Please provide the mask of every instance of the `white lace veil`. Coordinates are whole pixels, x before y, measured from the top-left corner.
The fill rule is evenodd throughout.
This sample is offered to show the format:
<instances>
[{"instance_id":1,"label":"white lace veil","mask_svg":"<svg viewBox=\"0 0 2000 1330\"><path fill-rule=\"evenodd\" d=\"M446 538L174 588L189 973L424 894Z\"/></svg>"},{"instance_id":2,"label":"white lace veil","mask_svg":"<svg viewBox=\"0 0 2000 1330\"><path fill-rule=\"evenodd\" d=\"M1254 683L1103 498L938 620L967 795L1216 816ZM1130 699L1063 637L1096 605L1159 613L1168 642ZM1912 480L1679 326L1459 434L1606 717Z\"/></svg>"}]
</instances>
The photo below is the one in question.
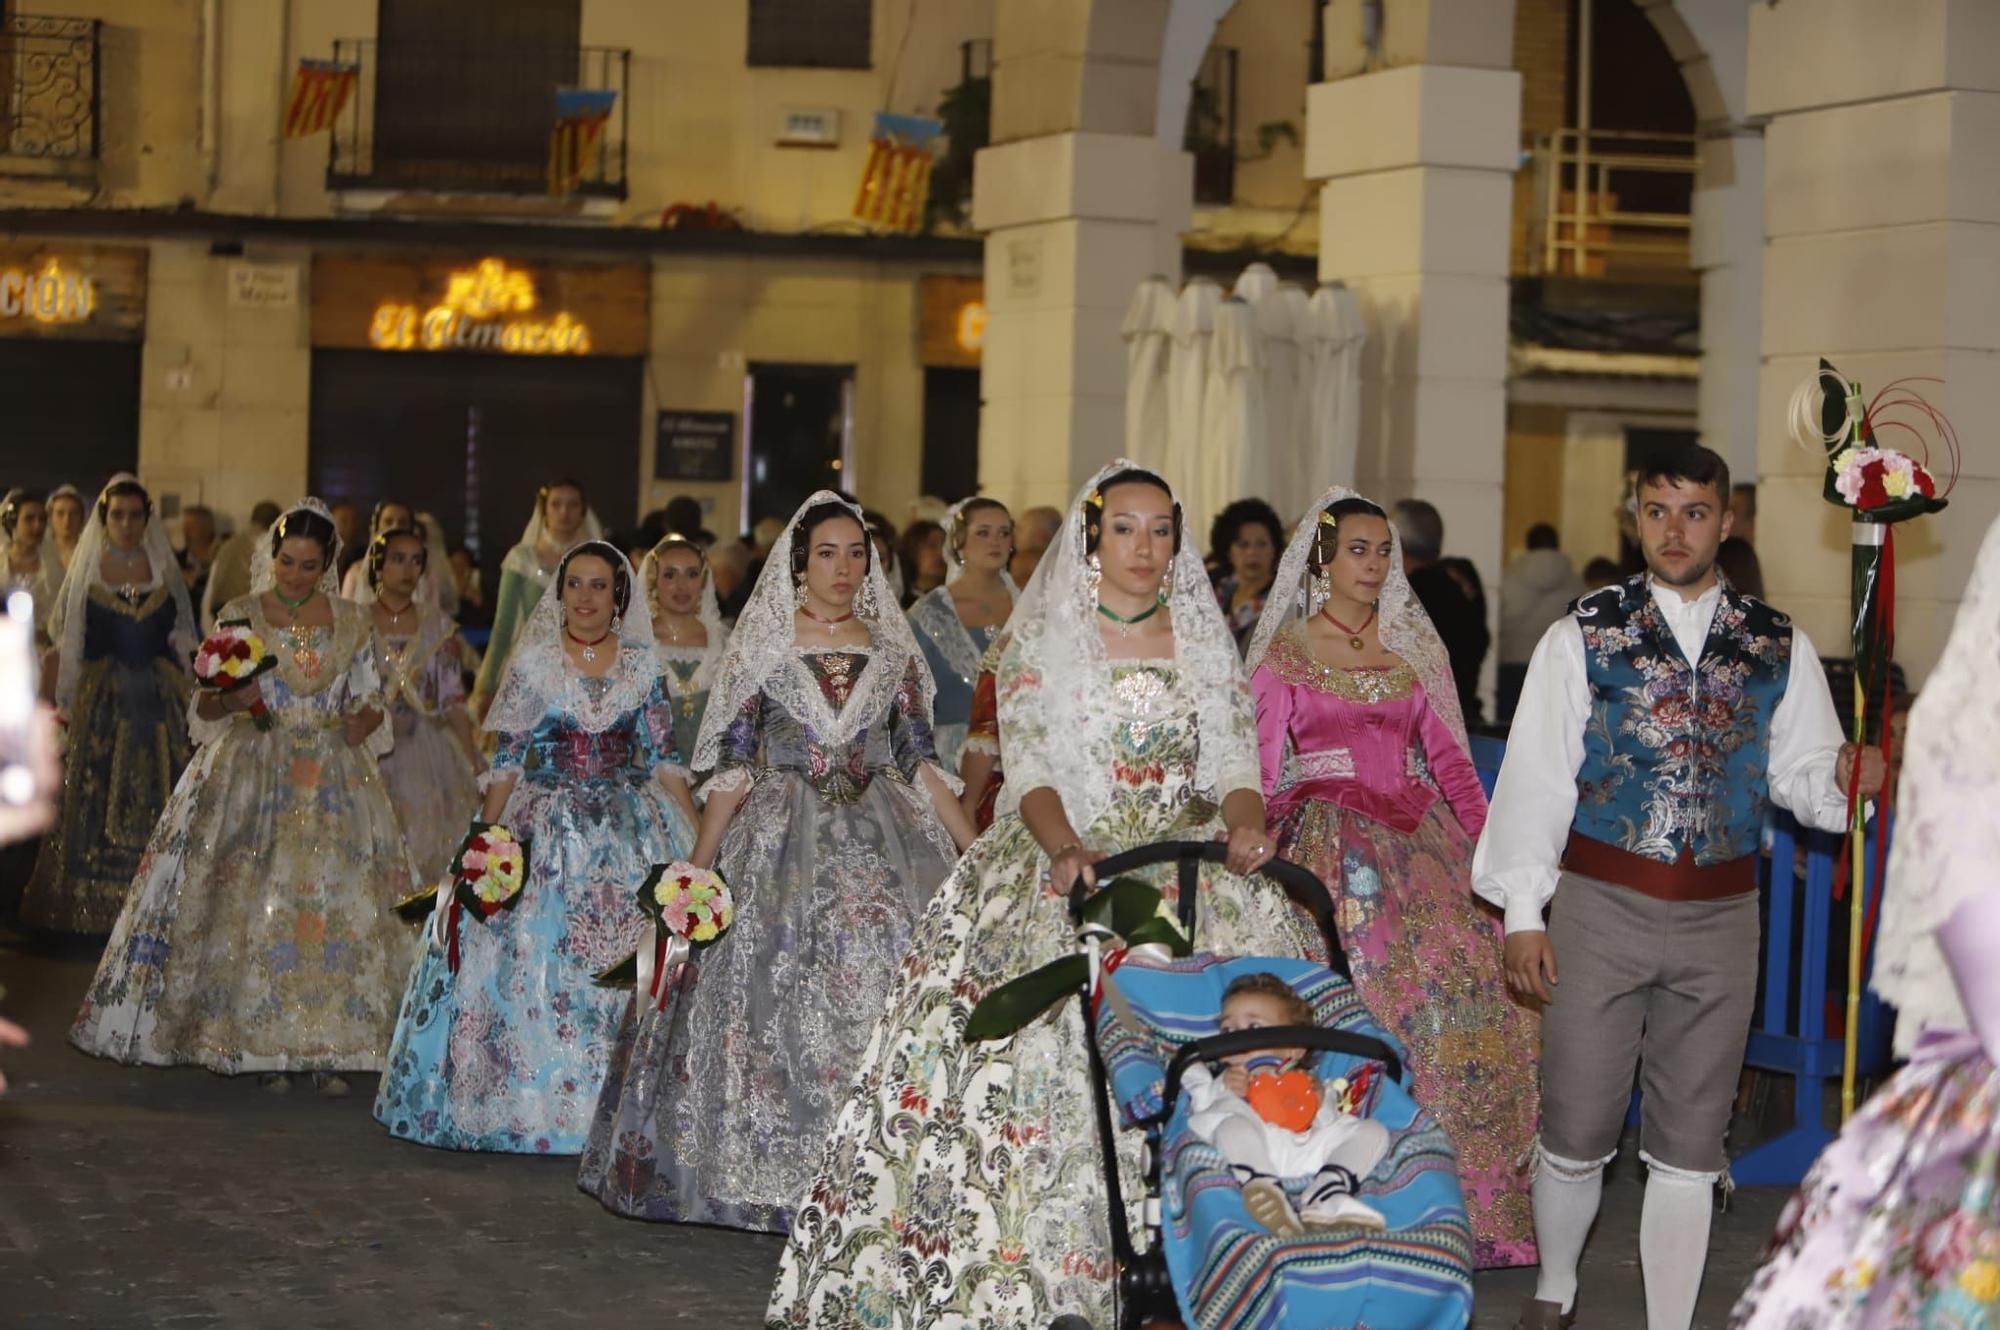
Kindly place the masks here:
<instances>
[{"instance_id":1,"label":"white lace veil","mask_svg":"<svg viewBox=\"0 0 2000 1330\"><path fill-rule=\"evenodd\" d=\"M670 548L687 548L701 557L702 584L696 615L705 630L706 644L701 661L687 685L694 692L700 692L712 686L716 667L726 648L730 634L723 622L714 585L713 573L705 553L699 545L683 536L669 535L648 551L641 563L639 573L649 611L657 622L659 611L657 597L660 554ZM667 674L670 687L674 682L674 676Z\"/></svg>"},{"instance_id":2,"label":"white lace veil","mask_svg":"<svg viewBox=\"0 0 2000 1330\"><path fill-rule=\"evenodd\" d=\"M1113 787L1113 746L1118 717L1111 692L1110 661L1098 628L1098 595L1086 556L1085 505L1104 480L1122 471L1143 469L1119 458L1100 470L1074 497L1060 531L1018 599L1004 634L1011 637L1001 656L1002 675L1038 679L1038 686L1004 690L1000 700L1001 745L1008 776L997 801L999 812L1015 812L1023 794L1040 787L1055 788L1073 827L1088 828L1110 803ZM1256 785L1257 761L1246 680L1195 542L1185 530L1163 587L1171 613L1177 668L1197 709L1200 739L1196 784L1219 800L1238 779Z\"/></svg>"},{"instance_id":3,"label":"white lace veil","mask_svg":"<svg viewBox=\"0 0 2000 1330\"><path fill-rule=\"evenodd\" d=\"M86 604L91 585L106 586L100 572L101 557L109 540L98 503L88 507L88 518L62 582L49 623L50 637L59 650L56 690L57 704L67 709L79 682L87 618ZM167 587L176 615L169 643L183 665L200 644L187 588L156 508L149 516L141 543L154 576ZM111 477L104 488L126 483L139 484L131 473L121 472ZM53 556L53 539L45 544L45 557Z\"/></svg>"},{"instance_id":4,"label":"white lace veil","mask_svg":"<svg viewBox=\"0 0 2000 1330\"><path fill-rule=\"evenodd\" d=\"M424 569L412 598L413 603L437 609L448 616L455 616L458 608L458 595L444 542L442 528L435 517L426 512L417 514L415 526L404 530L416 530L423 538L426 552ZM370 537L360 565L362 571L352 600L364 606L379 598L369 566L376 533Z\"/></svg>"},{"instance_id":5,"label":"white lace veil","mask_svg":"<svg viewBox=\"0 0 2000 1330\"><path fill-rule=\"evenodd\" d=\"M500 733L531 732L551 710L560 706L576 715L586 730L599 731L642 702L659 672L648 601L627 558L607 541L591 539L578 542L565 552L548 590L541 596L517 638L504 675L484 722L484 730ZM630 595L612 628L620 641L619 658L609 695L593 704L570 691L572 669L562 643L561 571L572 557L586 552L603 558L626 575Z\"/></svg>"},{"instance_id":6,"label":"white lace veil","mask_svg":"<svg viewBox=\"0 0 2000 1330\"><path fill-rule=\"evenodd\" d=\"M927 720L936 685L871 544L868 572L853 602L853 614L868 627L872 640L870 656L841 712L835 713L795 645L797 597L792 570L792 553L802 515L822 504L835 503L850 513L867 537L869 530L860 508L824 489L810 496L793 516L767 556L760 576L733 630L706 709L690 769L711 771L719 758L722 735L748 700L763 690L812 729L823 744L839 746L884 715L912 662L920 673L920 700Z\"/></svg>"},{"instance_id":7,"label":"white lace veil","mask_svg":"<svg viewBox=\"0 0 2000 1330\"><path fill-rule=\"evenodd\" d=\"M274 558L274 545L279 543L276 533L282 530L288 517L295 513L309 513L324 518L330 526L333 520L328 506L317 497L307 496L282 515L272 527L261 533L252 552L250 567L250 594L258 595L275 587ZM317 586L318 590L330 599L338 597L340 582L340 560L343 544L336 530Z\"/></svg>"},{"instance_id":8,"label":"white lace veil","mask_svg":"<svg viewBox=\"0 0 2000 1330\"><path fill-rule=\"evenodd\" d=\"M531 553L537 550L547 530L544 520L544 504L547 486L538 493L531 515L519 544L526 547ZM603 540L603 528L593 509L586 503L583 521L576 543ZM562 487L570 487L566 482Z\"/></svg>"},{"instance_id":9,"label":"white lace veil","mask_svg":"<svg viewBox=\"0 0 2000 1330\"><path fill-rule=\"evenodd\" d=\"M78 489L72 484L65 483L57 486L49 492L47 504L51 511L57 499L67 497L75 499L79 505L88 509L88 504ZM56 556L59 571L66 572L66 566L63 562L55 535L53 521L51 521L45 547Z\"/></svg>"},{"instance_id":10,"label":"white lace veil","mask_svg":"<svg viewBox=\"0 0 2000 1330\"><path fill-rule=\"evenodd\" d=\"M1921 1026L1963 1030L1969 1024L1935 935L1957 909L1975 896L1996 889L1994 866L2000 860L2000 702L2000 520L1985 536L1944 651L1912 707L1898 792L1899 805L1887 870L1873 988L1900 1010L1896 1041L1899 1052L1908 1053Z\"/></svg>"},{"instance_id":11,"label":"white lace veil","mask_svg":"<svg viewBox=\"0 0 2000 1330\"><path fill-rule=\"evenodd\" d=\"M1377 602L1378 633L1383 647L1399 656L1415 670L1426 691L1430 705L1444 721L1464 751L1470 747L1446 648L1404 574L1401 542L1396 526L1385 518L1392 546L1386 581ZM1325 591L1312 571L1312 556L1323 529L1321 520L1329 506L1350 498L1373 502L1350 488L1335 485L1321 494L1298 524L1279 563L1266 604L1245 655L1245 669L1253 672L1282 628L1318 613L1325 603Z\"/></svg>"}]
</instances>

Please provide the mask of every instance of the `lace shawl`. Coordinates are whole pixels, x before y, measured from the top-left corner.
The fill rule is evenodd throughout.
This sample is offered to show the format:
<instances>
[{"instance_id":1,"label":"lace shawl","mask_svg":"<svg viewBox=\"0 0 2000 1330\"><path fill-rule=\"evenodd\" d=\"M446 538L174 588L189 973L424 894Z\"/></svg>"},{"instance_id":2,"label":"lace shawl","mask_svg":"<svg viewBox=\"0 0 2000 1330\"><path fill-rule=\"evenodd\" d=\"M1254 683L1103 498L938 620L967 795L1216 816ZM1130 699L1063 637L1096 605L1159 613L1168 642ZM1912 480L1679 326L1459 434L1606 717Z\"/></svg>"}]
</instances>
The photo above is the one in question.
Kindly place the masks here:
<instances>
[{"instance_id":1,"label":"lace shawl","mask_svg":"<svg viewBox=\"0 0 2000 1330\"><path fill-rule=\"evenodd\" d=\"M937 649L956 675L970 688L976 682L984 652L960 618L948 587L935 588L911 606L908 616L913 628L922 633ZM1010 582L1008 588L1012 599L1012 588Z\"/></svg>"},{"instance_id":2,"label":"lace shawl","mask_svg":"<svg viewBox=\"0 0 2000 1330\"><path fill-rule=\"evenodd\" d=\"M1935 935L1957 909L1978 894L1995 889L2000 853L2000 520L1985 536L1946 646L1912 708L1900 779L1899 803L1883 898L1873 987L1881 997L1901 1009L1896 1038L1898 1052L1909 1052L1922 1026L1965 1030L1969 1023Z\"/></svg>"},{"instance_id":3,"label":"lace shawl","mask_svg":"<svg viewBox=\"0 0 2000 1330\"><path fill-rule=\"evenodd\" d=\"M1377 603L1378 632L1382 645L1409 664L1423 684L1431 707L1440 716L1463 750L1470 752L1467 734L1446 648L1404 574L1400 537L1390 521L1391 554L1386 579ZM1323 607L1326 593L1310 570L1311 554L1320 534L1319 516L1336 501L1365 497L1343 486L1332 486L1318 497L1298 524L1278 566L1266 604L1245 655L1245 669L1253 673L1282 629L1293 623L1302 624Z\"/></svg>"},{"instance_id":4,"label":"lace shawl","mask_svg":"<svg viewBox=\"0 0 2000 1330\"><path fill-rule=\"evenodd\" d=\"M1120 712L1112 688L1110 659L1099 632L1097 588L1086 559L1085 502L1105 479L1135 465L1119 458L1100 470L1074 497L1059 534L1016 603L1000 662L1000 729L1007 778L996 803L997 813L1017 812L1022 795L1038 788L1054 788L1073 827L1090 827L1112 802L1115 736ZM1219 801L1234 789L1259 789L1253 708L1246 678L1197 549L1184 538L1163 586L1172 618L1176 668L1198 716L1197 786Z\"/></svg>"},{"instance_id":5,"label":"lace shawl","mask_svg":"<svg viewBox=\"0 0 2000 1330\"><path fill-rule=\"evenodd\" d=\"M836 713L796 647L797 595L792 572L792 552L801 516L822 503L840 503L867 532L862 510L824 489L810 496L795 513L768 554L756 584L727 642L689 768L701 772L715 769L724 733L750 698L764 691L809 727L824 745L839 746L849 742L860 729L886 714L912 666L919 675L919 703L927 723L936 683L882 570L882 560L871 557L865 579L853 602L853 614L868 628L872 640L867 663L843 707Z\"/></svg>"},{"instance_id":6,"label":"lace shawl","mask_svg":"<svg viewBox=\"0 0 2000 1330\"><path fill-rule=\"evenodd\" d=\"M613 548L598 541L594 552L615 560L626 574L634 591L617 624L618 658L607 677L614 681L599 698L577 684L577 674L562 644L561 588L551 586L540 598L520 634L482 728L506 735L531 732L552 710L573 716L584 731L599 734L645 703L663 668L655 650L650 612L628 559Z\"/></svg>"}]
</instances>

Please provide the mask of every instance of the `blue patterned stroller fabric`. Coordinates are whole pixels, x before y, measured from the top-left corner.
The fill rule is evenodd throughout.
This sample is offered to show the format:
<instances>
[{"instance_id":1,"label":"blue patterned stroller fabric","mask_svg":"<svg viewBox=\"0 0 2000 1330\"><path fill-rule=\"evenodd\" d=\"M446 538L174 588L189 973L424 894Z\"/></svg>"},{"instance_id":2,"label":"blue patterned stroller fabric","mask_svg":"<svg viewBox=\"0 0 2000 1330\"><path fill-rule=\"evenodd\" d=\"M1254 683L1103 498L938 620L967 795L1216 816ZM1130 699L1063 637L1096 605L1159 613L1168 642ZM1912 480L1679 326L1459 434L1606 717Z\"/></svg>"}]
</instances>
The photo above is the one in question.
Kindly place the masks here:
<instances>
[{"instance_id":1,"label":"blue patterned stroller fabric","mask_svg":"<svg viewBox=\"0 0 2000 1330\"><path fill-rule=\"evenodd\" d=\"M1248 1217L1236 1178L1220 1153L1190 1130L1185 1094L1163 1132L1162 1207L1165 1258L1187 1323L1206 1330L1460 1330L1471 1316L1471 1240L1452 1147L1442 1127L1410 1097L1404 1084L1377 1075L1361 1113L1389 1129L1391 1148L1358 1193L1386 1217L1387 1232L1333 1231L1280 1239ZM1159 1109L1168 1061L1187 1042L1219 1033L1218 1017L1225 989L1238 976L1265 971L1288 981L1313 1007L1316 1025L1379 1038L1401 1054L1401 1046L1374 1021L1349 982L1314 962L1271 958L1155 960L1134 954L1108 976L1097 1016L1098 1036L1116 1102L1128 1125ZM1314 1072L1324 1078L1346 1075L1365 1060L1320 1050Z\"/></svg>"}]
</instances>

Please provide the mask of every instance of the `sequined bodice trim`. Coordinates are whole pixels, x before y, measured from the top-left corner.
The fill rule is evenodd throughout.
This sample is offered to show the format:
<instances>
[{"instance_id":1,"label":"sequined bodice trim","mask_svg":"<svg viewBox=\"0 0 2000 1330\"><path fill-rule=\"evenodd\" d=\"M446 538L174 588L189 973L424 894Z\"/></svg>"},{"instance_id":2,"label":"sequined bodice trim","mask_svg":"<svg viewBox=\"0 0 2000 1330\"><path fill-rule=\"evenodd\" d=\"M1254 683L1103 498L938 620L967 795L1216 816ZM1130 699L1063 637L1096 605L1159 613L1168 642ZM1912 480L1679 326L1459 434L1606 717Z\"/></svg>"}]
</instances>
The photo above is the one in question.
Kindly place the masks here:
<instances>
[{"instance_id":1,"label":"sequined bodice trim","mask_svg":"<svg viewBox=\"0 0 2000 1330\"><path fill-rule=\"evenodd\" d=\"M1274 640L1262 663L1275 675L1286 682L1329 694L1349 702L1368 705L1410 698L1417 681L1416 671L1406 662L1399 661L1394 666L1342 667L1329 665L1312 656L1302 633L1284 632Z\"/></svg>"}]
</instances>

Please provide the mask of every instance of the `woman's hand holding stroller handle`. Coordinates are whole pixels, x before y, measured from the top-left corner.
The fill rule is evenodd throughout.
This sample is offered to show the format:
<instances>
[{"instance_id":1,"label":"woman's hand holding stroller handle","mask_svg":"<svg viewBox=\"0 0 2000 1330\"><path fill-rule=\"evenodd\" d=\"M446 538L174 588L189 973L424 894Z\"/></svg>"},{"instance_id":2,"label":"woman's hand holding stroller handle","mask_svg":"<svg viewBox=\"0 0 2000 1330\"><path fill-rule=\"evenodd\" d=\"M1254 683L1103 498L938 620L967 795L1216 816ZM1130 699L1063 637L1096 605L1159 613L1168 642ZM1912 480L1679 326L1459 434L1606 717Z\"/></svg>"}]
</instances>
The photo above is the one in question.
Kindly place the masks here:
<instances>
[{"instance_id":1,"label":"woman's hand holding stroller handle","mask_svg":"<svg viewBox=\"0 0 2000 1330\"><path fill-rule=\"evenodd\" d=\"M1106 856L1101 853L1087 848L1080 843L1073 842L1055 851L1050 860L1050 877L1052 886L1061 892L1068 893L1080 876L1086 887L1094 888L1097 884L1093 866Z\"/></svg>"}]
</instances>

